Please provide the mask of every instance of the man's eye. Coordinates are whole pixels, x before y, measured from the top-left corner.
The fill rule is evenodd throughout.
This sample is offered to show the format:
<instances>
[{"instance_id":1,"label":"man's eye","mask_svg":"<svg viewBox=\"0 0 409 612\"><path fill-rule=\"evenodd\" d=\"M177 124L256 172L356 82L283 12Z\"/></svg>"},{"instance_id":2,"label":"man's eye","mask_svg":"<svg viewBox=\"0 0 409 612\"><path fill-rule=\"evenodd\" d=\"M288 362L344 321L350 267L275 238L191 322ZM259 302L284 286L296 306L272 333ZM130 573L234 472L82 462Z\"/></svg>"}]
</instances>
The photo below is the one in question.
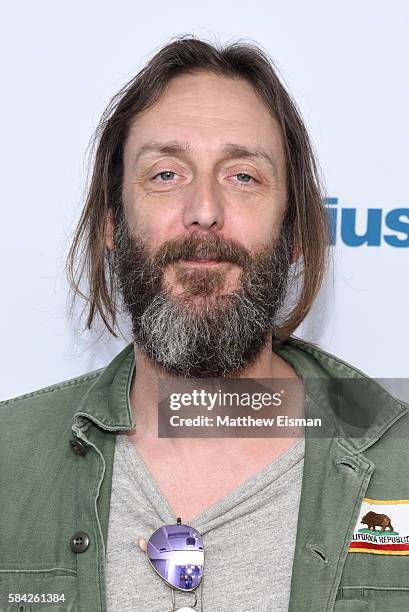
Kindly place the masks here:
<instances>
[{"instance_id":1,"label":"man's eye","mask_svg":"<svg viewBox=\"0 0 409 612\"><path fill-rule=\"evenodd\" d=\"M169 181L173 179L175 175L175 172L169 171L163 171L154 176L152 180L154 180L158 177L162 177L161 178L163 182Z\"/></svg>"},{"instance_id":2,"label":"man's eye","mask_svg":"<svg viewBox=\"0 0 409 612\"><path fill-rule=\"evenodd\" d=\"M255 179L250 175L248 173L240 172L241 173L236 173L234 176L238 178L238 182L241 183L248 183L252 180L254 181Z\"/></svg>"},{"instance_id":3,"label":"man's eye","mask_svg":"<svg viewBox=\"0 0 409 612\"><path fill-rule=\"evenodd\" d=\"M168 182L172 181L175 177L176 173L172 171L162 171L153 177L152 180L156 180L159 176L162 182ZM247 184L255 180L250 174L242 172L234 174L233 176L237 177L239 183L243 184Z\"/></svg>"}]
</instances>

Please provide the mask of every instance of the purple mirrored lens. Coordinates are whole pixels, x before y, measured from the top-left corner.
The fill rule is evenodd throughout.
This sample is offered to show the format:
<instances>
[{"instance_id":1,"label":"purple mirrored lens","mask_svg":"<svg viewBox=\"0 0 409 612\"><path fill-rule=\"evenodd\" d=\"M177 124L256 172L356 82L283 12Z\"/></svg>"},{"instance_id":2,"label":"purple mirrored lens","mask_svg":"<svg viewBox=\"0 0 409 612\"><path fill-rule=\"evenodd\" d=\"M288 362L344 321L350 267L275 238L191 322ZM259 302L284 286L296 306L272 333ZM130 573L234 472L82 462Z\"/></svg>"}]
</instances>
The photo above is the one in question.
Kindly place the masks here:
<instances>
[{"instance_id":1,"label":"purple mirrored lens","mask_svg":"<svg viewBox=\"0 0 409 612\"><path fill-rule=\"evenodd\" d=\"M149 560L154 568L165 581L175 588L185 591L193 590L199 585L203 574L204 553L201 539L198 533L191 527L187 525L166 525L155 531L150 538L147 545L147 553Z\"/></svg>"}]
</instances>

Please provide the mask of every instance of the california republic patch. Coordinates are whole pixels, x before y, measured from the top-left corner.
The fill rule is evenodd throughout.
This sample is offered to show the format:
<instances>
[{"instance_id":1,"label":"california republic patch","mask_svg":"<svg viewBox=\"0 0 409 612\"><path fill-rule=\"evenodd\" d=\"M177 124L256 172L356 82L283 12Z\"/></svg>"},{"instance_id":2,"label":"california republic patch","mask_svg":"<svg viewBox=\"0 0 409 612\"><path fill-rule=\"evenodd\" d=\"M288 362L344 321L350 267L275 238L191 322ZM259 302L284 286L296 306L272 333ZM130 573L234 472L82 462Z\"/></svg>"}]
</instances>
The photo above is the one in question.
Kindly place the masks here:
<instances>
[{"instance_id":1,"label":"california republic patch","mask_svg":"<svg viewBox=\"0 0 409 612\"><path fill-rule=\"evenodd\" d=\"M349 548L349 552L356 552L389 555L409 555L409 499L401 500L375 500L364 497L358 519Z\"/></svg>"}]
</instances>

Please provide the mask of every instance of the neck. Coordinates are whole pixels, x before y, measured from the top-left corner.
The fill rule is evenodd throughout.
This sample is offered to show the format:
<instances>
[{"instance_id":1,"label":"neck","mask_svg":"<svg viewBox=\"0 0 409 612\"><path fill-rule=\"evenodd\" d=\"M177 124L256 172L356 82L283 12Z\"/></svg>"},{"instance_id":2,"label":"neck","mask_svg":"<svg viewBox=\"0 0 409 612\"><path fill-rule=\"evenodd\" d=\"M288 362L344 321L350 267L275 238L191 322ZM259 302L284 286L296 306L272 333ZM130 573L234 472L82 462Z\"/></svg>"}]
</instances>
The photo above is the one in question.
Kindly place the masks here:
<instances>
[{"instance_id":1,"label":"neck","mask_svg":"<svg viewBox=\"0 0 409 612\"><path fill-rule=\"evenodd\" d=\"M177 379L147 357L145 353L134 345L136 368L130 391L130 402L134 420L136 424L138 437L157 437L158 394L159 378ZM266 343L262 348L255 362L236 375L232 374L229 378L237 378L294 379L298 378L295 372L288 363L271 350L272 338L271 333Z\"/></svg>"}]
</instances>

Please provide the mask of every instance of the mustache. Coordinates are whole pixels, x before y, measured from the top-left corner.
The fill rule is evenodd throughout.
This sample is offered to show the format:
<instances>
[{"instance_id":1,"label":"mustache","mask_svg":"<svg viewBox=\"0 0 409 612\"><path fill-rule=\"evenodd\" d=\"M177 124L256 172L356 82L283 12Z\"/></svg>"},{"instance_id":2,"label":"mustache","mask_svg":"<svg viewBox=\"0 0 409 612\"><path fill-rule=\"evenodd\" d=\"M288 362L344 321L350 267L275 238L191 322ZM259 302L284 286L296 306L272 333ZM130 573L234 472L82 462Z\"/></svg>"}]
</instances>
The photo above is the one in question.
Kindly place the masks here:
<instances>
[{"instance_id":1,"label":"mustache","mask_svg":"<svg viewBox=\"0 0 409 612\"><path fill-rule=\"evenodd\" d=\"M246 267L252 259L251 255L247 249L234 240L227 241L216 234L210 234L206 236L200 235L196 231L181 239L178 238L167 242L159 247L152 259L154 265L162 267L182 259L210 259L219 262L227 262L235 264L242 267Z\"/></svg>"}]
</instances>

